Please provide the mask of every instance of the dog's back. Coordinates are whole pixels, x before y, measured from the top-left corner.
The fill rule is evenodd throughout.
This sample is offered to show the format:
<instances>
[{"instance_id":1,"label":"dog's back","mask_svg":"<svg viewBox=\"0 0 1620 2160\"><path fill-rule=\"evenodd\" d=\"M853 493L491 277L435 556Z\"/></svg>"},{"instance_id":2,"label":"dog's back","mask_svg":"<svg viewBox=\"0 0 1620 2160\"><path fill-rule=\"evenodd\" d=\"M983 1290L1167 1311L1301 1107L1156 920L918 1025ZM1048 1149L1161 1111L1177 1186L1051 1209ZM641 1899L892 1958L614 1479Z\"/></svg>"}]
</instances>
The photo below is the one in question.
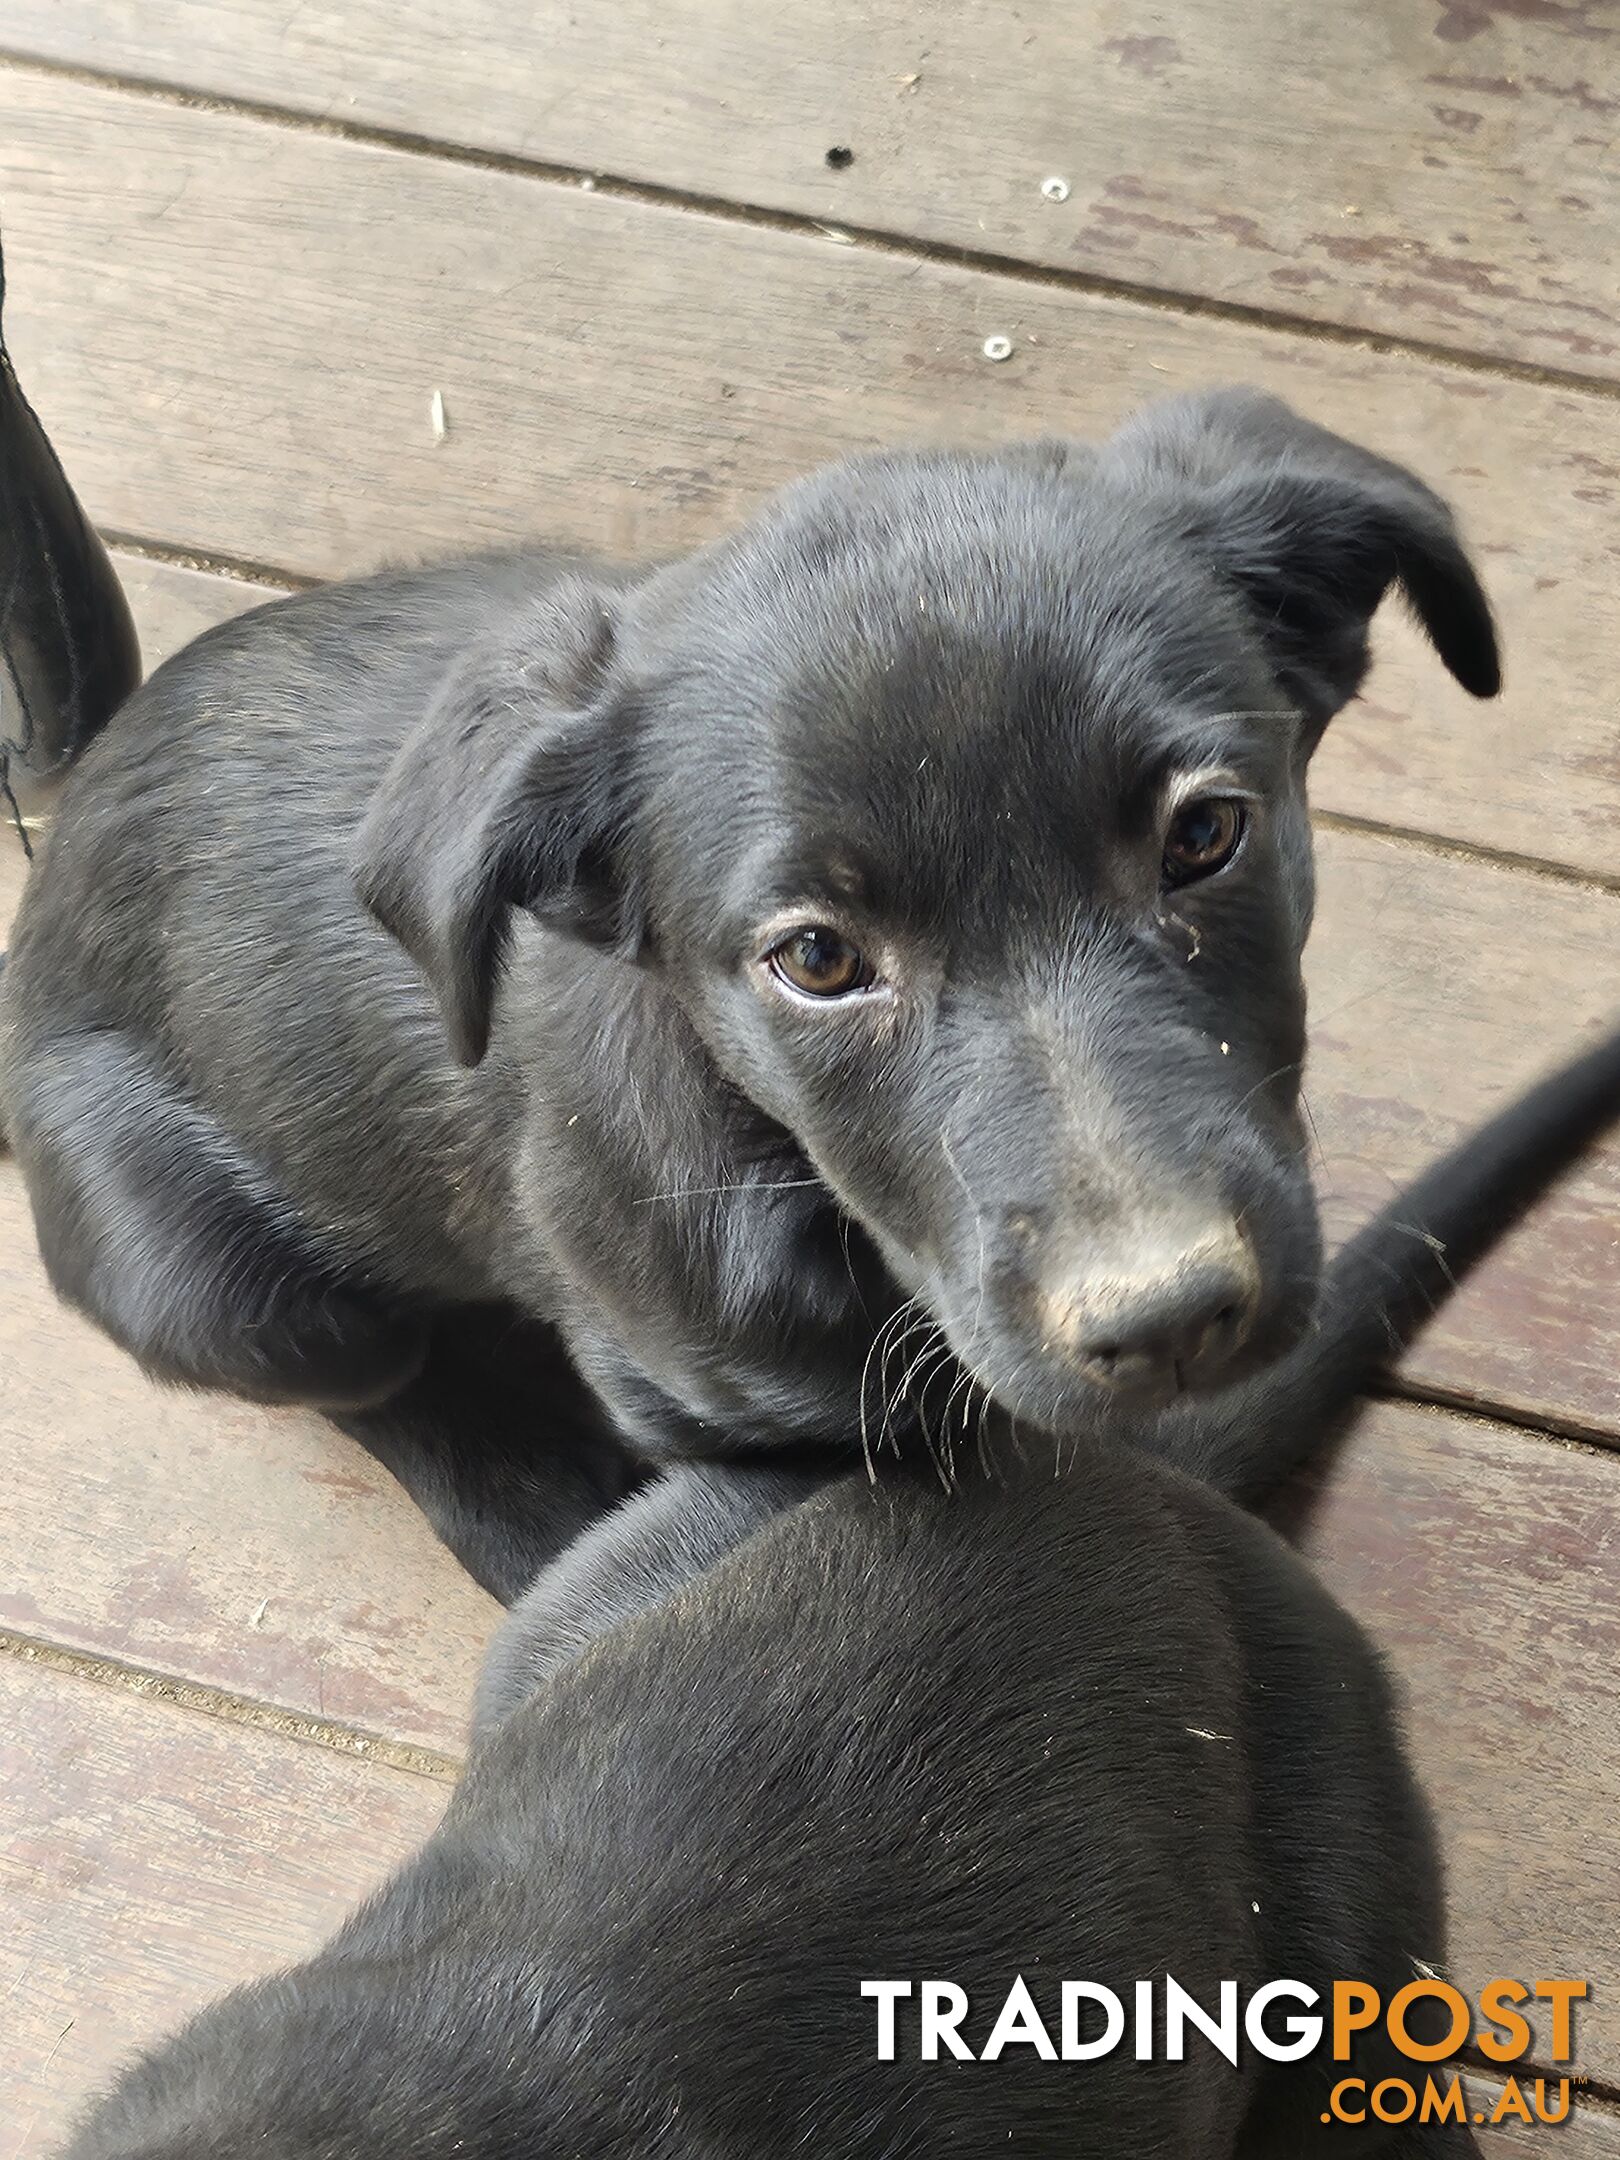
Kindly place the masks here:
<instances>
[{"instance_id":1,"label":"dog's back","mask_svg":"<svg viewBox=\"0 0 1620 2160\"><path fill-rule=\"evenodd\" d=\"M1062 1979L1099 1982L1132 2008L1136 1982L1175 1979L1212 2009L1222 1981L1367 1979L1388 1992L1441 1953L1436 1865L1424 1814L1401 1762L1381 1673L1355 1629L1270 1533L1179 1476L1085 1448L1056 1480L1049 1457L947 1495L907 1480L875 1493L855 1477L782 1514L715 1569L597 1642L484 1741L436 1839L309 1967L227 2001L138 2073L74 2147L74 2160L262 2151L276 2160L384 2160L406 2123L417 2156L572 2154L691 2160L815 2149L857 2160L944 2154L1299 2157L1315 2145L1331 2067L1270 2065L1245 2048L1239 2069L1194 2035L1183 2061L1137 2062L1131 2036L1095 2062L1047 2060L1025 2043L995 2061L921 2060L912 2002L901 2007L895 2060L880 2061L870 1980L955 1982L972 2003L961 2036L978 2053L1019 1977L1057 2038Z\"/></svg>"}]
</instances>

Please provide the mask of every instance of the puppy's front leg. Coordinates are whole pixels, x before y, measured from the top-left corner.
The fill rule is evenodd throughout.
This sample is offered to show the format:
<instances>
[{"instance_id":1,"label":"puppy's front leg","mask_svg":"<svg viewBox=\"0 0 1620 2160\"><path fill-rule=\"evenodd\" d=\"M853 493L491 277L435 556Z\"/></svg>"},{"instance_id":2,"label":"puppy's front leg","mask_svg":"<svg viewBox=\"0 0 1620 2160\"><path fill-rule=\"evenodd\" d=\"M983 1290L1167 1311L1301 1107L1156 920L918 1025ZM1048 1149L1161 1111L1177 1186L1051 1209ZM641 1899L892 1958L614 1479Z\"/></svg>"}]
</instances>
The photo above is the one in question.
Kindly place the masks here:
<instances>
[{"instance_id":1,"label":"puppy's front leg","mask_svg":"<svg viewBox=\"0 0 1620 2160\"><path fill-rule=\"evenodd\" d=\"M679 1464L661 1475L586 1532L543 1572L517 1604L490 1648L480 1679L474 1715L475 1738L489 1731L553 1672L570 1662L613 1625L665 1600L688 1581L714 1564L777 1513L800 1502L844 1468L831 1459L826 1466L784 1468L771 1463L746 1461Z\"/></svg>"}]
</instances>

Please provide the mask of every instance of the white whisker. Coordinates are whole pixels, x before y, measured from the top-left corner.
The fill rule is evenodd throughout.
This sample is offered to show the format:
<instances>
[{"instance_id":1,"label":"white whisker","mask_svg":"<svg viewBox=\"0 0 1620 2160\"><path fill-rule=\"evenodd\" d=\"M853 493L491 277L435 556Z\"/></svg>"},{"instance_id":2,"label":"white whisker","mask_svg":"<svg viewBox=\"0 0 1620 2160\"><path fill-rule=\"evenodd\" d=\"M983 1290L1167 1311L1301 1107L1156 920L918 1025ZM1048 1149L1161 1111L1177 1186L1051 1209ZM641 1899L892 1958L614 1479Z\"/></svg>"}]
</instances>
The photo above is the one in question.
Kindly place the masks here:
<instances>
[{"instance_id":1,"label":"white whisker","mask_svg":"<svg viewBox=\"0 0 1620 2160\"><path fill-rule=\"evenodd\" d=\"M708 1197L745 1192L766 1195L790 1190L816 1188L822 1185L822 1180L815 1177L796 1180L778 1180L756 1179L705 1187L687 1187L637 1198L633 1205L645 1206L699 1197Z\"/></svg>"}]
</instances>

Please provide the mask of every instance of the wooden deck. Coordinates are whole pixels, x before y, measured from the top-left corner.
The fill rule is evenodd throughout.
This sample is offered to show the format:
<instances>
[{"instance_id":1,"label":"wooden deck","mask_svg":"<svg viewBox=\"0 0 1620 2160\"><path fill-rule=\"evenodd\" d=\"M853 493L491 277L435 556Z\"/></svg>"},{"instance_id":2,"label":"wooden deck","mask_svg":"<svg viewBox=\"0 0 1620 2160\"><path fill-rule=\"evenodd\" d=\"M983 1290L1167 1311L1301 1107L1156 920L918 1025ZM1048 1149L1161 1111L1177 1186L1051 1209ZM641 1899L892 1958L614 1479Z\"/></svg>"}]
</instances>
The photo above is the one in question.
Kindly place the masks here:
<instances>
[{"instance_id":1,"label":"wooden deck","mask_svg":"<svg viewBox=\"0 0 1620 2160\"><path fill-rule=\"evenodd\" d=\"M530 531L611 550L661 550L718 531L776 481L849 448L890 439L1100 430L1151 395L1219 379L1254 379L1421 470L1458 501L1502 614L1511 687L1497 706L1473 708L1390 613L1370 694L1334 725L1317 780L1323 874L1309 1087L1331 1220L1345 1226L1459 1129L1620 1006L1620 15L1609 0L1278 0L1015 0L922 10L871 0L776 8L732 0L462 0L450 11L375 0L11 0L0 35L0 193L18 368L132 585L149 660L276 587ZM121 2055L230 1982L308 1947L433 1822L452 1774L489 1607L376 1469L317 1421L159 1393L47 1293L13 1167L0 1161L0 2033L0 2160L41 2160L81 2096ZM1614 2160L1620 2140L1620 1146L1544 1206L1410 1364L1406 1397L1373 1408L1319 1497L1309 1541L1404 1675L1415 1749L1445 1822L1463 1972L1588 1978L1578 2121L1490 2148ZM21 858L0 835L0 922L21 888Z\"/></svg>"}]
</instances>

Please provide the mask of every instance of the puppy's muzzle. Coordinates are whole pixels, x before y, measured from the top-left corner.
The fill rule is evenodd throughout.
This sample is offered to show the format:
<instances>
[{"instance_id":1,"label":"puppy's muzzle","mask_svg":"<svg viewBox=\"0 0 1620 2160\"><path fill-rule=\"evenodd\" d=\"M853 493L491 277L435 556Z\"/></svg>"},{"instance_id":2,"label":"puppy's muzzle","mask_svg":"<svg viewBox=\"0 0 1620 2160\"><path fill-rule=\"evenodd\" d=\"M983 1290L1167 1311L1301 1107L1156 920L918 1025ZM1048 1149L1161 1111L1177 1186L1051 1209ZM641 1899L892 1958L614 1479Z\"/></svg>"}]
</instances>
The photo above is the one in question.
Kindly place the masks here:
<instances>
[{"instance_id":1,"label":"puppy's muzzle","mask_svg":"<svg viewBox=\"0 0 1620 2160\"><path fill-rule=\"evenodd\" d=\"M1162 1396L1211 1383L1249 1337L1258 1312L1261 1285L1254 1256L1236 1220L1211 1224L1185 1239L1161 1237L1134 1250L1065 1269L1040 1287L1036 1302L1043 1352L1069 1365L1089 1381L1130 1396Z\"/></svg>"}]
</instances>

